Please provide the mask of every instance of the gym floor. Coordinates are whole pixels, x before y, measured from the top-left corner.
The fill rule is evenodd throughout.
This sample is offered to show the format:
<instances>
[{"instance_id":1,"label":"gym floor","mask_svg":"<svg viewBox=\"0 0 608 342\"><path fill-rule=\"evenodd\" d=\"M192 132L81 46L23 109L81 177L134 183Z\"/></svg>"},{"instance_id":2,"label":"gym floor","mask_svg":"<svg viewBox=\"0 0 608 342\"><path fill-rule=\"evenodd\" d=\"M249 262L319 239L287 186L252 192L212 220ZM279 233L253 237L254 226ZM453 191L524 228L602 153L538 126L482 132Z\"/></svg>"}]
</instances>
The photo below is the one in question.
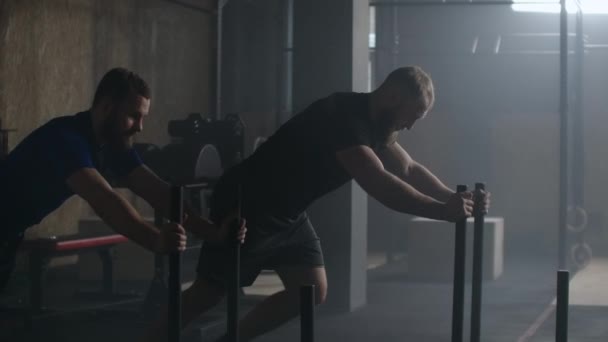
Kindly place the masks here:
<instances>
[{"instance_id":1,"label":"gym floor","mask_svg":"<svg viewBox=\"0 0 608 342\"><path fill-rule=\"evenodd\" d=\"M408 279L406 260L402 259L389 264L384 263L382 256L375 255L369 257L368 302L366 306L349 314L330 312L322 307L318 310L315 324L317 341L335 341L366 342L374 340L386 342L399 341L446 341L450 340L452 283L431 283ZM554 260L539 258L524 258L520 256L505 260L505 272L498 280L484 283L482 330L482 341L505 342L537 342L554 341L555 320L553 303L555 290ZM134 341L146 325L139 314L141 303L132 303L97 311L76 313L37 320L31 332L12 337L10 341L109 341ZM586 342L605 341L608 336L608 326L605 321L608 316L608 295L601 293L604 288L601 277L608 275L608 260L595 258L589 267L575 275L571 283L570 338L570 342ZM186 331L183 342L206 342L210 339L201 338L200 327L205 327L206 337L216 335L223 327L208 323L222 317L224 305L220 305L215 311L203 318ZM244 311L267 294L282 288L273 274L263 274L252 288L246 289L247 296L242 303ZM54 275L48 289L49 304L70 301L73 296L73 285L65 280L66 275ZM262 342L299 341L299 321L295 320L258 340ZM121 283L120 288L127 289L135 285Z\"/></svg>"}]
</instances>

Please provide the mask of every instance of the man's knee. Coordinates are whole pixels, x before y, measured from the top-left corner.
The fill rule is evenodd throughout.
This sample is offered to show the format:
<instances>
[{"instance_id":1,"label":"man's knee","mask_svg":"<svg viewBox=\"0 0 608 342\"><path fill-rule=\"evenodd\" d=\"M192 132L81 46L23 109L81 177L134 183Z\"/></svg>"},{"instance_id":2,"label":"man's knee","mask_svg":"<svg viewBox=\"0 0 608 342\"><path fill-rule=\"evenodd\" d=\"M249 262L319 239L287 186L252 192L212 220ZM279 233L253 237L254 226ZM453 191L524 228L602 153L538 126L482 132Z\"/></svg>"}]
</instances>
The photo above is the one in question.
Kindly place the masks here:
<instances>
[{"instance_id":1,"label":"man's knee","mask_svg":"<svg viewBox=\"0 0 608 342\"><path fill-rule=\"evenodd\" d=\"M314 285L314 287L315 301L316 305L324 304L326 300L327 296L327 288L328 288L326 279L321 278L323 279L316 279L314 280L316 281L308 283ZM302 286L306 286L306 284L301 284L300 287Z\"/></svg>"},{"instance_id":2,"label":"man's knee","mask_svg":"<svg viewBox=\"0 0 608 342\"><path fill-rule=\"evenodd\" d=\"M327 296L328 288L327 277L324 268L319 268L315 270L314 284L315 286L315 293L316 301L317 305L325 303Z\"/></svg>"},{"instance_id":3,"label":"man's knee","mask_svg":"<svg viewBox=\"0 0 608 342\"><path fill-rule=\"evenodd\" d=\"M326 300L327 296L327 282L325 281L326 282L321 282L317 284L315 284L315 297L316 303L317 305L324 304Z\"/></svg>"},{"instance_id":4,"label":"man's knee","mask_svg":"<svg viewBox=\"0 0 608 342\"><path fill-rule=\"evenodd\" d=\"M327 284L325 283L316 283L315 285L314 283L315 304L318 305L324 304L326 300L327 294ZM298 290L300 289L292 289L287 289L287 292L291 290L294 296L297 294L299 296L300 292ZM303 287L309 285L300 285Z\"/></svg>"},{"instance_id":5,"label":"man's knee","mask_svg":"<svg viewBox=\"0 0 608 342\"><path fill-rule=\"evenodd\" d=\"M299 295L301 286L311 284L315 286L315 301L317 305L325 302L327 295L327 279L324 268L320 267L318 268L286 268L277 270L278 273L284 285L286 290L296 295Z\"/></svg>"}]
</instances>

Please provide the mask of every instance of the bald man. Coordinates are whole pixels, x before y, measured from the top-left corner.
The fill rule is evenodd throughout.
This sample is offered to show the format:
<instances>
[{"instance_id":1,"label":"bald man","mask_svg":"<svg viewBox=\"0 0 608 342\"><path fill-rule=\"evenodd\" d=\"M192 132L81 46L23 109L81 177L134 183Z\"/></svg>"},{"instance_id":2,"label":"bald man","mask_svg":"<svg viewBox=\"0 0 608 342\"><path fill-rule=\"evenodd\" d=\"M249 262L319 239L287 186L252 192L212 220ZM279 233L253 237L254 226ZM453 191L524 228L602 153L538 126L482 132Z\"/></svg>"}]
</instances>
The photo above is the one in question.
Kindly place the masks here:
<instances>
[{"instance_id":1,"label":"bald man","mask_svg":"<svg viewBox=\"0 0 608 342\"><path fill-rule=\"evenodd\" d=\"M471 215L473 208L473 196L470 192L459 194L446 186L424 166L414 160L397 141L397 132L411 128L428 114L434 103L433 83L428 74L418 67L403 67L392 72L381 86L371 93L336 93L313 103L302 112L294 116L242 163L227 171L216 186L211 201L211 220L218 221L225 217L236 207L238 188L242 186L242 210L248 224L248 236L241 252L241 286L250 286L263 269L276 270L286 289L268 297L245 316L240 324L241 341L248 341L279 326L298 314L299 288L305 284L316 284L317 303L324 303L327 291L327 281L320 241L306 213L306 209L317 199L354 179L367 193L386 206L399 212L440 220L454 221ZM224 245L205 244L201 250L197 280L183 294L183 315L184 325L217 304L225 294L230 268L228 250ZM164 335L164 324L158 324L148 340L160 341ZM485 194L480 199L487 211L489 196ZM226 341L226 335L219 340Z\"/></svg>"}]
</instances>

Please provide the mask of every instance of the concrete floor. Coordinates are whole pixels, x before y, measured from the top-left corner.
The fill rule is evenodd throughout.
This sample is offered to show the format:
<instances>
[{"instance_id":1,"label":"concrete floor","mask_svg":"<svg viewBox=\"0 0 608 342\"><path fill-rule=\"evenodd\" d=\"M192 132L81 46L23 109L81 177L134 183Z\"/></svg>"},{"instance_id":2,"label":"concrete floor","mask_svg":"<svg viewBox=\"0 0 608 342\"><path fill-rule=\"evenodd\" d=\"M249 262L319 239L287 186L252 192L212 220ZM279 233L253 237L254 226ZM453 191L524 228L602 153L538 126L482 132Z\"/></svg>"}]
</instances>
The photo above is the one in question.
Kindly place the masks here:
<instances>
[{"instance_id":1,"label":"concrete floor","mask_svg":"<svg viewBox=\"0 0 608 342\"><path fill-rule=\"evenodd\" d=\"M408 278L406 262L402 260L386 265L382 256L370 256L370 263L367 306L349 314L331 312L322 307L317 311L316 328L317 341L349 341L353 342L374 341L390 342L417 341L450 341L452 287L450 283L430 283ZM484 290L482 329L482 341L508 342L542 342L555 340L554 310L552 305L555 289L555 279L554 266L551 260L518 257L505 260L505 273L498 280L485 283ZM137 312L139 305L130 304L121 308L130 308L130 313L117 310L74 314L37 321L32 333L0 337L0 341L42 341L49 342L92 341L132 341L139 335L145 324ZM606 295L601 293L605 286L601 279L608 274L608 263L598 260L598 264L592 264L587 270L576 275L571 284L573 302L570 311L570 342L608 341L608 305L603 305ZM254 287L246 290L249 296L244 302L244 311L266 294L281 288L276 278L270 272L261 277ZM299 325L296 319L279 329L256 340L262 342L299 341ZM190 329L183 342L201 342L197 329ZM49 299L59 301L62 295L61 278L53 283L57 295ZM220 306L210 317L222 317L224 306ZM586 305L583 299L596 298L594 306ZM586 288L594 294L586 293ZM467 287L468 296L471 290Z\"/></svg>"}]
</instances>

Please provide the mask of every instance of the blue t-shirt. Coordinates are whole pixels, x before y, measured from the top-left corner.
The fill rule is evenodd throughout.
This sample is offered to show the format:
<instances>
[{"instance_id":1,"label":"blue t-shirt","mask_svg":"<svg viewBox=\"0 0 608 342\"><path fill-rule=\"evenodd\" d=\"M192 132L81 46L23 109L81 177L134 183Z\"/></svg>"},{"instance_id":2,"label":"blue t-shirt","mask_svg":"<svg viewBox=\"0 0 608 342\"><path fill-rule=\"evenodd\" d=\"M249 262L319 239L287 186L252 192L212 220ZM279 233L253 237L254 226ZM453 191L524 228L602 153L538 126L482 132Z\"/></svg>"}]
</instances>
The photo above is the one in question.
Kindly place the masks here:
<instances>
[{"instance_id":1,"label":"blue t-shirt","mask_svg":"<svg viewBox=\"0 0 608 342\"><path fill-rule=\"evenodd\" d=\"M30 134L9 154L4 162L0 163L0 237L19 234L29 227L39 222L74 194L65 181L76 171L83 168L96 168L108 179L118 179L127 175L143 163L133 148L122 152L113 151L106 147L101 147L96 143L91 118L91 113L87 111L70 116L60 117L53 119Z\"/></svg>"}]
</instances>

